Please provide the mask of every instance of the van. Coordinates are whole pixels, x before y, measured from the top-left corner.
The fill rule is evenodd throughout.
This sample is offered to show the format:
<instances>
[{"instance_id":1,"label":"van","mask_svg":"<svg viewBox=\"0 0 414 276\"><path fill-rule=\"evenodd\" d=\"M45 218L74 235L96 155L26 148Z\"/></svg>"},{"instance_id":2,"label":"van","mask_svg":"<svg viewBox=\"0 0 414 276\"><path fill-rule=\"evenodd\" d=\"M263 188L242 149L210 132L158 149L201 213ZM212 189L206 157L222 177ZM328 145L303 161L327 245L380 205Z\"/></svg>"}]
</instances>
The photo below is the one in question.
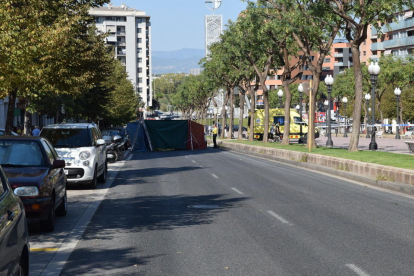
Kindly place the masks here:
<instances>
[{"instance_id":1,"label":"van","mask_svg":"<svg viewBox=\"0 0 414 276\"><path fill-rule=\"evenodd\" d=\"M294 109L290 109L290 139L299 139L303 136L306 137L308 132L308 126L300 117L299 113ZM254 123L255 121L253 136L254 139L261 140L263 139L265 114L265 109L256 109L254 115ZM284 133L285 123L285 110L277 108L275 109L269 109L269 132L272 125L279 123L279 129L282 134ZM315 127L315 138L319 138L319 130ZM250 116L249 118L248 124L250 132ZM273 134L269 133L269 137L272 138ZM300 128L302 124L302 129Z\"/></svg>"}]
</instances>

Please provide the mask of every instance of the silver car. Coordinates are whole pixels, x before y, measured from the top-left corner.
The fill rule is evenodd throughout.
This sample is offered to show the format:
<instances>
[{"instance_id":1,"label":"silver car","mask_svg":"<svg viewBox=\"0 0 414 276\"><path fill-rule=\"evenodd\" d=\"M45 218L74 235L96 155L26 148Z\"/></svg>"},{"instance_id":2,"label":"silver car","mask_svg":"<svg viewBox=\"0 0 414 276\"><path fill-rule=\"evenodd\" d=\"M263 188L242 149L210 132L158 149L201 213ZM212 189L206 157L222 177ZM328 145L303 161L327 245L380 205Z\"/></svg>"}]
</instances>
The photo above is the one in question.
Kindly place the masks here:
<instances>
[{"instance_id":1,"label":"silver car","mask_svg":"<svg viewBox=\"0 0 414 276\"><path fill-rule=\"evenodd\" d=\"M66 161L65 172L67 176L68 183L73 184L85 184L92 188L96 188L98 181L102 183L106 181L107 170L106 149L106 142L102 139L102 135L96 124L82 123L75 124L57 124L44 127L40 133L40 137L44 137L50 141L61 159Z\"/></svg>"}]
</instances>

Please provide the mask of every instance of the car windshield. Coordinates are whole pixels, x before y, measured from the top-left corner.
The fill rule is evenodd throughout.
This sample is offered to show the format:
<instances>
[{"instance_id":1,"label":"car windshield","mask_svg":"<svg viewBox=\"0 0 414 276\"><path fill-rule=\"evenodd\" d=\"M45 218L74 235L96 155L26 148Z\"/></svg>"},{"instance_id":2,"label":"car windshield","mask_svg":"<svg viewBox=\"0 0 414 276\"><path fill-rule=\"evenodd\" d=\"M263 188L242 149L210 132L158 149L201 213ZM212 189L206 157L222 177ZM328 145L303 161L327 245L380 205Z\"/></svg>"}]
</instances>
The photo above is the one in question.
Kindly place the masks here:
<instances>
[{"instance_id":1,"label":"car windshield","mask_svg":"<svg viewBox=\"0 0 414 276\"><path fill-rule=\"evenodd\" d=\"M61 148L90 147L92 146L92 141L89 129L72 128L70 129L50 129L44 128L41 133L40 136L45 138L49 140L55 148Z\"/></svg>"},{"instance_id":2,"label":"car windshield","mask_svg":"<svg viewBox=\"0 0 414 276\"><path fill-rule=\"evenodd\" d=\"M31 141L26 141L0 140L0 164L5 167L12 166L38 167L45 167L46 165L43 154L37 142Z\"/></svg>"},{"instance_id":3,"label":"car windshield","mask_svg":"<svg viewBox=\"0 0 414 276\"><path fill-rule=\"evenodd\" d=\"M111 137L115 135L121 135L121 131L115 130L104 130L102 133L103 136L109 136Z\"/></svg>"}]
</instances>

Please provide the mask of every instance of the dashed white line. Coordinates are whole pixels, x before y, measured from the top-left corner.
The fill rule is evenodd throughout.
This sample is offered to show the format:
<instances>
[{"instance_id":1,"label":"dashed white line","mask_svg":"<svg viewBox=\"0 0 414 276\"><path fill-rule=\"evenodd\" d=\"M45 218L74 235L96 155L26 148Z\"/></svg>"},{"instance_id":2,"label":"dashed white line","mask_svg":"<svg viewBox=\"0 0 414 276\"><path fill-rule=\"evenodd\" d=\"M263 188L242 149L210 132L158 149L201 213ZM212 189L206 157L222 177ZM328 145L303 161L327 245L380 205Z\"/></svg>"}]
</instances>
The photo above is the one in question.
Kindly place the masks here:
<instances>
[{"instance_id":1,"label":"dashed white line","mask_svg":"<svg viewBox=\"0 0 414 276\"><path fill-rule=\"evenodd\" d=\"M231 189L240 194L244 194L242 192L235 188L231 188Z\"/></svg>"},{"instance_id":2,"label":"dashed white line","mask_svg":"<svg viewBox=\"0 0 414 276\"><path fill-rule=\"evenodd\" d=\"M272 211L268 211L268 213L283 223L288 224L289 224L289 222L277 214Z\"/></svg>"},{"instance_id":3,"label":"dashed white line","mask_svg":"<svg viewBox=\"0 0 414 276\"><path fill-rule=\"evenodd\" d=\"M194 163L197 163L193 160L190 160Z\"/></svg>"},{"instance_id":4,"label":"dashed white line","mask_svg":"<svg viewBox=\"0 0 414 276\"><path fill-rule=\"evenodd\" d=\"M360 276L369 276L369 274L368 274L364 271L358 267L353 264L346 264L346 266L352 270L357 274Z\"/></svg>"},{"instance_id":5,"label":"dashed white line","mask_svg":"<svg viewBox=\"0 0 414 276\"><path fill-rule=\"evenodd\" d=\"M212 174L213 177L217 178L219 177L214 174Z\"/></svg>"}]
</instances>

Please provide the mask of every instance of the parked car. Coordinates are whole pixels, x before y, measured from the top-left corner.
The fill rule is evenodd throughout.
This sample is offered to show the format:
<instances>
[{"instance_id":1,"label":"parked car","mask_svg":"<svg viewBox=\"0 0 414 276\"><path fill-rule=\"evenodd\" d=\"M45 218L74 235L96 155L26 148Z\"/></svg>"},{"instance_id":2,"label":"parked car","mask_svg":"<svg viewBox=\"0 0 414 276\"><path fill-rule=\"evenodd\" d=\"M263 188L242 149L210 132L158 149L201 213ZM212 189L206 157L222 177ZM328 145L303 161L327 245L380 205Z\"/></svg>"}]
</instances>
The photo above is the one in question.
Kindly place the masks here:
<instances>
[{"instance_id":1,"label":"parked car","mask_svg":"<svg viewBox=\"0 0 414 276\"><path fill-rule=\"evenodd\" d=\"M0 163L15 194L20 197L24 205L28 223L40 223L41 230L50 232L54 230L55 214L63 216L67 214L67 196L66 189L67 179L64 171L65 163L63 160L59 160L58 156L52 145L47 140L38 137L20 136L0 136Z\"/></svg>"},{"instance_id":2,"label":"parked car","mask_svg":"<svg viewBox=\"0 0 414 276\"><path fill-rule=\"evenodd\" d=\"M102 131L102 135L104 136L108 136L112 137L116 135L117 135L121 136L123 141L124 141L125 150L127 150L131 145L129 137L127 134L126 129L123 127L111 127L113 128L108 128Z\"/></svg>"},{"instance_id":3,"label":"parked car","mask_svg":"<svg viewBox=\"0 0 414 276\"><path fill-rule=\"evenodd\" d=\"M48 139L56 150L60 158L65 159L65 171L67 178L69 184L85 184L92 188L96 188L98 181L104 183L106 180L107 170L106 147L106 142L102 139L102 135L96 124L84 123L77 124L57 124L44 127L39 136Z\"/></svg>"},{"instance_id":4,"label":"parked car","mask_svg":"<svg viewBox=\"0 0 414 276\"><path fill-rule=\"evenodd\" d=\"M23 204L20 198L14 194L5 174L0 166L0 248L0 275L20 275L29 276L29 254L30 248L29 241L29 237L25 212Z\"/></svg>"},{"instance_id":5,"label":"parked car","mask_svg":"<svg viewBox=\"0 0 414 276\"><path fill-rule=\"evenodd\" d=\"M239 128L239 126L240 125L236 124L231 128L233 128L233 132L238 132ZM242 131L247 131L247 128L243 126L242 129ZM229 125L226 125L226 130L229 131Z\"/></svg>"}]
</instances>

